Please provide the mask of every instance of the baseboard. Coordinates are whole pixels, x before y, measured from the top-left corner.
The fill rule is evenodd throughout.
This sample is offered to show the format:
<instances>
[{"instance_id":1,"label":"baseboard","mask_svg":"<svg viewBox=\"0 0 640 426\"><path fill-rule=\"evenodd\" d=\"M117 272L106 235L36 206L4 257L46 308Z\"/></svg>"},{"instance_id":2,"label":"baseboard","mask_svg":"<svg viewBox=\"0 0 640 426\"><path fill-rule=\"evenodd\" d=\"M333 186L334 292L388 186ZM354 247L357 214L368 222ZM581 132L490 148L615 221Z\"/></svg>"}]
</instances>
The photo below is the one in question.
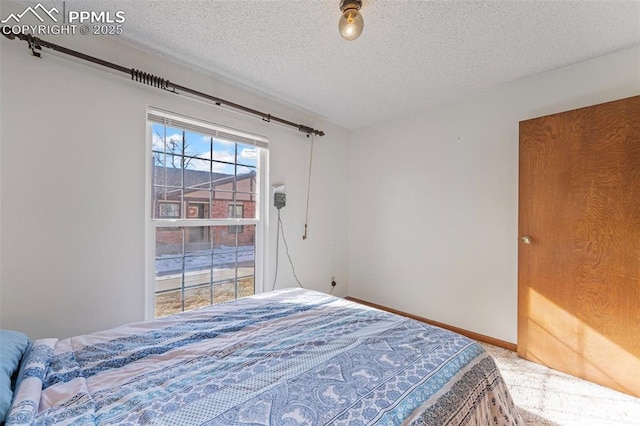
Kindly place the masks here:
<instances>
[{"instance_id":1,"label":"baseboard","mask_svg":"<svg viewBox=\"0 0 640 426\"><path fill-rule=\"evenodd\" d=\"M515 352L517 351L517 345L512 343L478 333L428 319L415 315L359 299L348 296L344 299L379 309L384 311L403 316L422 322L442 328L446 329L465 336L477 341L483 342Z\"/></svg>"}]
</instances>

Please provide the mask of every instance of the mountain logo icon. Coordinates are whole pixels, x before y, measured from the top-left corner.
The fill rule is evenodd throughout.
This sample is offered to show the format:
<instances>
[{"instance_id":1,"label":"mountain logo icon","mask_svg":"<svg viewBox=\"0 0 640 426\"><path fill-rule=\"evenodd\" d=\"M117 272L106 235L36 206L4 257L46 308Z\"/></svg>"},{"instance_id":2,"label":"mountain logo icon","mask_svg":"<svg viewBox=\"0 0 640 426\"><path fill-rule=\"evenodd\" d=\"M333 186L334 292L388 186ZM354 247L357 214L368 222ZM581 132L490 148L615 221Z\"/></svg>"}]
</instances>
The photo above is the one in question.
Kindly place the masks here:
<instances>
[{"instance_id":1,"label":"mountain logo icon","mask_svg":"<svg viewBox=\"0 0 640 426\"><path fill-rule=\"evenodd\" d=\"M16 14L12 13L6 18L0 22L4 24L12 20L16 23L19 23L22 18L29 13L36 17L41 23L45 22L43 16L47 16L54 22L58 22L56 18L53 13L59 14L58 9L54 6L49 10L44 7L40 2L34 7L28 6L22 13Z\"/></svg>"}]
</instances>

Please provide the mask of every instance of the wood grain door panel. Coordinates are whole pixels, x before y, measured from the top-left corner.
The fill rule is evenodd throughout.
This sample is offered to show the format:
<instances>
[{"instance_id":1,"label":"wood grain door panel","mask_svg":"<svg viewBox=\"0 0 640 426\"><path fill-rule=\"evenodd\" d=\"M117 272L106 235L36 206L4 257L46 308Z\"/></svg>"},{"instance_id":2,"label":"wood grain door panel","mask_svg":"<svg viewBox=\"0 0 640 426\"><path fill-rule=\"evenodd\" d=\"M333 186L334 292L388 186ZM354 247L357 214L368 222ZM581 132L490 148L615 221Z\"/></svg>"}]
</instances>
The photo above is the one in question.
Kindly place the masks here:
<instances>
[{"instance_id":1,"label":"wood grain door panel","mask_svg":"<svg viewBox=\"0 0 640 426\"><path fill-rule=\"evenodd\" d=\"M519 203L519 236L531 236L531 244L520 243L518 255L518 354L525 358L613 388L640 397L640 96L520 122Z\"/></svg>"}]
</instances>

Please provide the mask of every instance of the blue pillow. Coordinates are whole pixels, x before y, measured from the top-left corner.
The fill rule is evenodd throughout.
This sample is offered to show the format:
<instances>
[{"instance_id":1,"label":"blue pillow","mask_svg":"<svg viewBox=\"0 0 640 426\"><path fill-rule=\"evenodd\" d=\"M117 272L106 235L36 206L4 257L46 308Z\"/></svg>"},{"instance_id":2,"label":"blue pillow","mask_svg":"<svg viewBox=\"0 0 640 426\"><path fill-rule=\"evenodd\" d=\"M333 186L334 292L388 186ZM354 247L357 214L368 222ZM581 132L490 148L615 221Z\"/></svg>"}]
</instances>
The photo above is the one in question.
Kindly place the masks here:
<instances>
[{"instance_id":1,"label":"blue pillow","mask_svg":"<svg viewBox=\"0 0 640 426\"><path fill-rule=\"evenodd\" d=\"M24 378L25 372L25 368L27 364L26 360L27 360L30 353L33 347L34 342L30 341L22 356L22 359L20 363L18 371L14 375L15 380L12 384L13 386L14 393L18 391L20 383Z\"/></svg>"},{"instance_id":2,"label":"blue pillow","mask_svg":"<svg viewBox=\"0 0 640 426\"><path fill-rule=\"evenodd\" d=\"M12 377L17 371L22 357L26 349L30 342L28 337L24 334L19 332L7 330L0 330L0 422L4 422L6 416L13 398Z\"/></svg>"}]
</instances>

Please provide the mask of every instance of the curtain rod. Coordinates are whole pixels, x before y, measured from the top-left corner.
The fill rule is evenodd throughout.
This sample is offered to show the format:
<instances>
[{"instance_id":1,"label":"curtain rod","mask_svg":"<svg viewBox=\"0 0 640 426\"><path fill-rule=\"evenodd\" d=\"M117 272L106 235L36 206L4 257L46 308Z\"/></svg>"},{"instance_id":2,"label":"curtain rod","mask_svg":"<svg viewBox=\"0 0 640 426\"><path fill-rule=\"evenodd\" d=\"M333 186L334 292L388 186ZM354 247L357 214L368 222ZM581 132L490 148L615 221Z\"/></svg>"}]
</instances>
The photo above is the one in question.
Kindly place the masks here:
<instances>
[{"instance_id":1,"label":"curtain rod","mask_svg":"<svg viewBox=\"0 0 640 426\"><path fill-rule=\"evenodd\" d=\"M320 136L325 136L324 132L302 124L297 124L293 122L238 104L171 82L166 79L133 68L129 68L98 58L54 44L28 34L24 34L19 32L14 32L9 26L2 26L2 32L7 38L12 40L16 38L27 42L29 48L34 56L41 57L41 55L38 51L44 47L93 63L130 75L132 80L154 87L174 93L184 92L210 101L219 106L226 106L247 113L258 116L264 121L269 122L273 121L288 126L293 127L300 131L308 135L314 134Z\"/></svg>"}]
</instances>

